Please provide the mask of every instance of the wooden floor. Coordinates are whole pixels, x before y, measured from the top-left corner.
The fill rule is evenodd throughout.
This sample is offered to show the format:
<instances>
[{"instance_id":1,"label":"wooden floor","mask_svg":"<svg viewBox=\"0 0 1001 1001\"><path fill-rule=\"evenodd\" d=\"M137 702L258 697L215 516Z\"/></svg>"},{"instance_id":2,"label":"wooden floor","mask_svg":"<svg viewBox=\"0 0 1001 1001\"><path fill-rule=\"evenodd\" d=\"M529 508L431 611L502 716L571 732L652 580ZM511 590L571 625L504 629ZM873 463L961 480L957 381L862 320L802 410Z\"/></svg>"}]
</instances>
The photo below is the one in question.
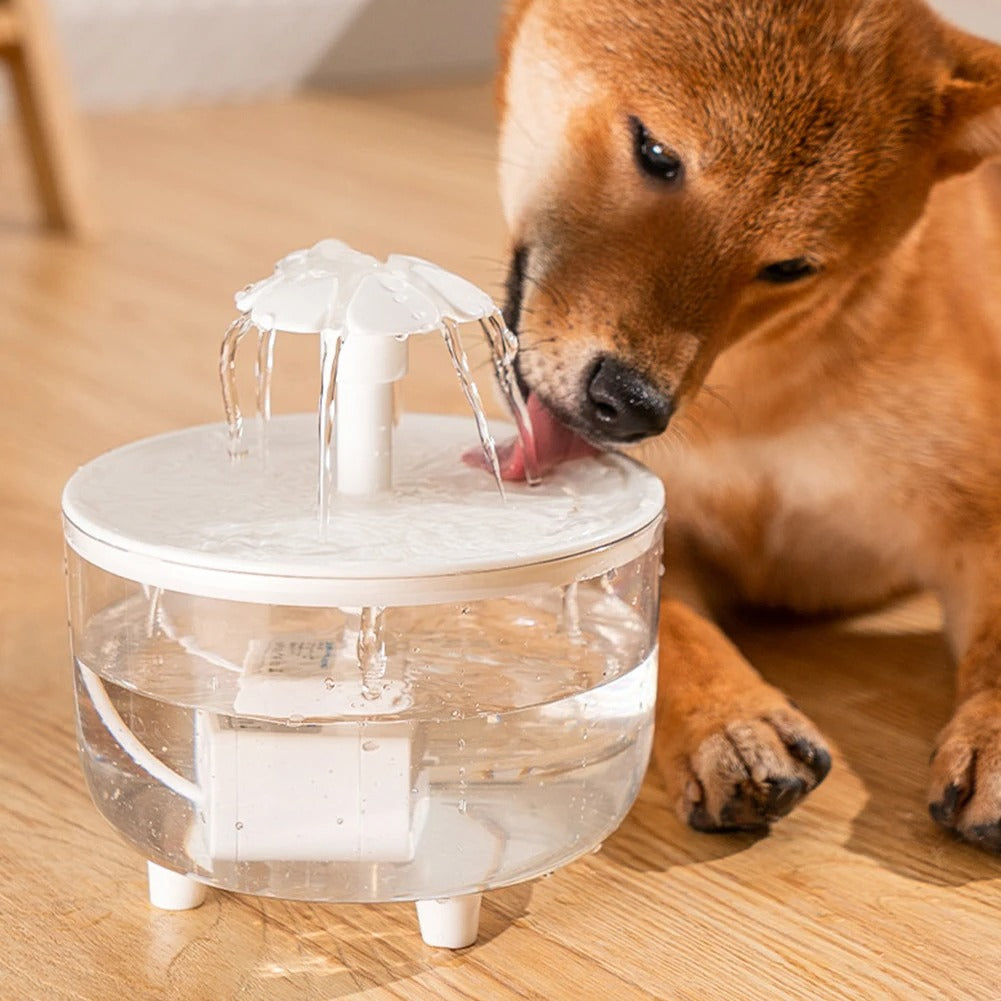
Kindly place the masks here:
<instances>
[{"instance_id":1,"label":"wooden floor","mask_svg":"<svg viewBox=\"0 0 1001 1001\"><path fill-rule=\"evenodd\" d=\"M5 1001L99 999L430 999L616 1001L639 999L1001 999L1001 864L937 832L925 814L923 785L932 736L947 717L952 690L934 604L920 599L883 614L849 623L747 625L739 639L754 661L826 731L837 753L831 776L803 807L764 838L699 836L678 825L665 807L657 781L649 779L632 814L601 851L543 880L487 895L479 945L458 955L422 946L411 906L316 906L213 893L198 912L154 912L146 902L143 861L110 830L89 801L76 755L61 562L60 489L76 466L115 445L176 426L219 419L216 346L233 313L231 292L267 271L281 253L333 234L379 255L402 248L437 260L489 287L503 277L504 236L495 194L489 101L485 87L432 94L323 99L106 118L89 123L99 165L106 237L86 247L39 232L14 137L0 131L0 523L0 995ZM314 391L313 346L282 345L276 398L278 409L309 408ZM460 410L461 400L429 348L421 350L406 398L413 408Z\"/></svg>"}]
</instances>

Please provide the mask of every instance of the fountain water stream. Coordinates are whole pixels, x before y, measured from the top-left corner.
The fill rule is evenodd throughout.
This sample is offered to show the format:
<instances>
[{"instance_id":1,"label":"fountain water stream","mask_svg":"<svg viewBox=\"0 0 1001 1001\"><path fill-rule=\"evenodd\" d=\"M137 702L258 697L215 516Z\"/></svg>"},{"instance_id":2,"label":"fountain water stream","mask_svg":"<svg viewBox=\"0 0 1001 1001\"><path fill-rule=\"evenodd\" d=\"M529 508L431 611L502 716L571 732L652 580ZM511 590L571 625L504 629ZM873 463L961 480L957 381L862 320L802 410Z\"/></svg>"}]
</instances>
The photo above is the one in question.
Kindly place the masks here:
<instances>
[{"instance_id":1,"label":"fountain water stream","mask_svg":"<svg viewBox=\"0 0 1001 1001\"><path fill-rule=\"evenodd\" d=\"M517 343L492 300L466 280L419 258L394 254L384 264L331 238L304 250L295 251L279 261L273 275L243 289L235 298L242 315L231 325L222 342L220 372L232 456L244 455L244 421L237 389L237 348L248 330L257 330L257 413L265 425L271 418L270 392L277 331L318 334L321 342L319 417L318 497L320 525L328 523L330 494L337 479L334 426L348 423L355 435L361 427L383 430L386 403L377 387L388 385L406 371L406 352L380 346L383 371L373 371L374 350L370 344L356 353L355 369L348 375L340 371L342 348L356 338L391 338L402 342L412 335L437 331L442 336L462 390L472 412L487 468L492 472L499 492L504 493L495 445L461 339L459 324L478 321L490 349L497 381L515 423L526 457L529 483L539 482L531 425L514 370ZM367 390L362 396L340 384L355 384L367 377ZM333 411L351 409L352 404L368 413L346 413L340 421ZM351 394L352 403L341 408L337 393Z\"/></svg>"}]
</instances>

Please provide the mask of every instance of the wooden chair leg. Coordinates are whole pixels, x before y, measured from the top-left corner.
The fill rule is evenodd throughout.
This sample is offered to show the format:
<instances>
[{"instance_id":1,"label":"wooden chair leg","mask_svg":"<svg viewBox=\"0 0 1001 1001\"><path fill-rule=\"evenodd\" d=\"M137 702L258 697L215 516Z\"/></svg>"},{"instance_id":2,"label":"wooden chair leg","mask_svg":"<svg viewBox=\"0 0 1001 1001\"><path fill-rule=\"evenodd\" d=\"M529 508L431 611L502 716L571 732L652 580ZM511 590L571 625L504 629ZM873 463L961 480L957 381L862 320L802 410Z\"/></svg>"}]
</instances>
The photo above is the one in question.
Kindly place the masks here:
<instances>
[{"instance_id":1,"label":"wooden chair leg","mask_svg":"<svg viewBox=\"0 0 1001 1001\"><path fill-rule=\"evenodd\" d=\"M47 224L76 236L92 235L97 228L82 135L70 96L70 89L47 12L41 0L8 0L7 6L19 37L2 51L10 68L16 103Z\"/></svg>"}]
</instances>

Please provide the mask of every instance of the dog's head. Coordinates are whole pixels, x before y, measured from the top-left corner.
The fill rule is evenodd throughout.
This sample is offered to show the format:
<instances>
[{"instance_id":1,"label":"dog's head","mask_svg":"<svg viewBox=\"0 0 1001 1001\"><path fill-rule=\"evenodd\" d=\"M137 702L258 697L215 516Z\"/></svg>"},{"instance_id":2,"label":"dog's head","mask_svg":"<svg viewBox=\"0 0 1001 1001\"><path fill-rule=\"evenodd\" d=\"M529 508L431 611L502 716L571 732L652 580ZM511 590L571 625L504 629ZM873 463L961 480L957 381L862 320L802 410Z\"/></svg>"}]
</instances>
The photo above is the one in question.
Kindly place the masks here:
<instances>
[{"instance_id":1,"label":"dog's head","mask_svg":"<svg viewBox=\"0 0 1001 1001\"><path fill-rule=\"evenodd\" d=\"M917 0L744 0L734 4L711 0L514 0L508 11L498 89L502 202L515 245L508 283L507 320L520 337L519 371L527 388L564 424L598 445L626 443L659 433L698 390L719 352L750 334L778 332L797 318L843 301L914 226L935 183L1001 150L1001 49L948 27Z\"/></svg>"}]
</instances>

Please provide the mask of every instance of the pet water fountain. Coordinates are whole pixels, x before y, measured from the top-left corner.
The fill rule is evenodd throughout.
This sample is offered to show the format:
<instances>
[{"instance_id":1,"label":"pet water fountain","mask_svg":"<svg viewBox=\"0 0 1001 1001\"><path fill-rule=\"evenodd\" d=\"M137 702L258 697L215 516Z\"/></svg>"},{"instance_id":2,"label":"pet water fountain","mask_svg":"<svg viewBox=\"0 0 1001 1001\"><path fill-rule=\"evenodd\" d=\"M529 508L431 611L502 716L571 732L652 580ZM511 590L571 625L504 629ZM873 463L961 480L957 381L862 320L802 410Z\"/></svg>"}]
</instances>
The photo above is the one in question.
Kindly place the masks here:
<instances>
[{"instance_id":1,"label":"pet water fountain","mask_svg":"<svg viewBox=\"0 0 1001 1001\"><path fill-rule=\"evenodd\" d=\"M81 467L65 488L63 507L80 752L92 797L108 821L148 859L150 900L159 907L182 910L200 904L206 887L315 902L417 901L421 932L428 943L457 949L475 941L481 891L531 879L594 849L620 823L637 794L650 754L656 673L656 626L663 492L658 480L638 464L615 453L572 461L540 481L502 485L494 446L460 337L460 324L481 325L526 455L532 459L531 429L511 365L517 345L488 296L462 279L416 258L392 256L384 264L331 239L282 259L273 275L236 295L240 316L225 336L221 360L226 423L178 430L119 448ZM394 382L406 373L409 336L440 332L476 419L394 413ZM278 332L318 336L322 385L318 414L271 416L270 387ZM236 349L250 333L257 335L257 421L244 421L237 396ZM478 435L487 471L461 461Z\"/></svg>"}]
</instances>

